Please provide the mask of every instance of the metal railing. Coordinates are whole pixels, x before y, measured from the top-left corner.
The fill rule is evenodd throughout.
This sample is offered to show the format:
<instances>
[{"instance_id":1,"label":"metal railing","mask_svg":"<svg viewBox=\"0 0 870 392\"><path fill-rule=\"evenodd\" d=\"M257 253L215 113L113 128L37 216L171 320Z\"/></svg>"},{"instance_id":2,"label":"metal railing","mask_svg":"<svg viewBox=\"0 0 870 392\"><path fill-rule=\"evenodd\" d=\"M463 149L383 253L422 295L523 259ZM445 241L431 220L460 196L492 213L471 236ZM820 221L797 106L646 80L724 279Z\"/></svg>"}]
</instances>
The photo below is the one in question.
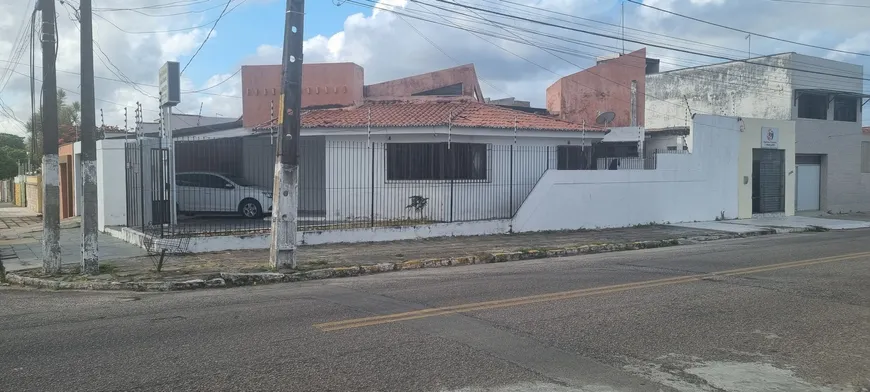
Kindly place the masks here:
<instances>
[{"instance_id":1,"label":"metal railing","mask_svg":"<svg viewBox=\"0 0 870 392\"><path fill-rule=\"evenodd\" d=\"M323 137L302 137L299 146L298 228L303 231L400 226L434 223L512 218L547 169L606 170L610 162L617 161L616 170L656 169L656 151L647 152L647 158L588 158L593 150L533 145L441 142L425 143L373 143L362 140L328 141ZM274 141L269 134L230 138L189 138L175 140L176 174L175 182L168 179L168 152L156 138L127 143L127 207L128 225L163 237L174 236L265 232L269 231L274 171ZM178 222L170 225L169 202L174 191Z\"/></svg>"},{"instance_id":2,"label":"metal railing","mask_svg":"<svg viewBox=\"0 0 870 392\"><path fill-rule=\"evenodd\" d=\"M546 146L506 145L474 143L371 143L364 141L327 141L321 137L302 137L299 148L299 230L305 231L410 225L443 222L506 219L512 217L547 169L555 167L555 148ZM174 185L166 177L165 149L161 149L157 140L127 143L128 225L168 236L268 231L274 169L274 145L269 135L219 139L180 139L175 141L176 177ZM169 224L167 197L175 185L177 224Z\"/></svg>"}]
</instances>

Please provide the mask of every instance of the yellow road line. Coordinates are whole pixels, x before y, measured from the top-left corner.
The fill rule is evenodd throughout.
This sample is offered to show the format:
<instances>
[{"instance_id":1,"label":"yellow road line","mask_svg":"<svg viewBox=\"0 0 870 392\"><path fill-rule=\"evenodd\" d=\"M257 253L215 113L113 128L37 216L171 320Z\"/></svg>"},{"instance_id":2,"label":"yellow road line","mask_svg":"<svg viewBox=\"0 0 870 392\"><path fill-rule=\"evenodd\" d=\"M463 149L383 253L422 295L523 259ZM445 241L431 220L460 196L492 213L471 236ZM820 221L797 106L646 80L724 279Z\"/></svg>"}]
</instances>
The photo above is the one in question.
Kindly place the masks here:
<instances>
[{"instance_id":1,"label":"yellow road line","mask_svg":"<svg viewBox=\"0 0 870 392\"><path fill-rule=\"evenodd\" d=\"M403 321L432 317L456 313L485 310L560 300L596 295L620 292L630 290L693 282L708 278L719 276L734 276L741 275L841 261L851 260L870 256L870 251L849 254L781 263L762 266L740 268L710 273L652 280L605 286L497 300L418 310L385 315L351 319L317 324L313 326L325 332Z\"/></svg>"}]
</instances>

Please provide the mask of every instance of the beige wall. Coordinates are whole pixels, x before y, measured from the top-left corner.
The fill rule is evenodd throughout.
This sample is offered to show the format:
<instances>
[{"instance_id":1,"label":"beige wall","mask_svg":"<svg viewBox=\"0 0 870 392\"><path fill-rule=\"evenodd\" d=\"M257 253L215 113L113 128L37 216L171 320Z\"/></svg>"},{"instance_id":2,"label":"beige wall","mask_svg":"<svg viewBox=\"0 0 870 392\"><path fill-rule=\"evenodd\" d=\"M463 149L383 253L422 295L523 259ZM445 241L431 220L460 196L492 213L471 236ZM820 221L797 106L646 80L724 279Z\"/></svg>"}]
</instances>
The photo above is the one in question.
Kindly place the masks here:
<instances>
[{"instance_id":1,"label":"beige wall","mask_svg":"<svg viewBox=\"0 0 870 392\"><path fill-rule=\"evenodd\" d=\"M785 215L794 215L795 203L795 121L790 121L747 118L743 118L738 163L738 217L742 219L752 217L752 149L761 148L762 127L779 128L778 148L785 151Z\"/></svg>"}]
</instances>

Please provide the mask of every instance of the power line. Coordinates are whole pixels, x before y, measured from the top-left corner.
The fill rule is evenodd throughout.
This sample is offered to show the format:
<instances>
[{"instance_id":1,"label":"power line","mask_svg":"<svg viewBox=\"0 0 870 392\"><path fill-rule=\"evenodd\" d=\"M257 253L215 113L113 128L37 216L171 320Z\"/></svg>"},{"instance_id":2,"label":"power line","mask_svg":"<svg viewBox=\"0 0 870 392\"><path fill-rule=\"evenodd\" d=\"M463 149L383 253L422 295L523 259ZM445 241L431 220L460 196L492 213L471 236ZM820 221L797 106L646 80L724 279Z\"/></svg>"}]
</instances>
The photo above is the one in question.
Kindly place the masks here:
<instances>
[{"instance_id":1,"label":"power line","mask_svg":"<svg viewBox=\"0 0 870 392\"><path fill-rule=\"evenodd\" d=\"M219 85L224 83L240 72L240 68L230 77L215 85L207 87L202 89L185 91L181 91L182 94L198 94L215 96L240 99L242 98L241 96L204 92L216 87ZM126 83L130 82L121 79L99 76L95 76L96 79ZM158 85L146 84L148 83L132 82L136 85L155 88L159 87ZM12 64L10 67L17 65L27 65L20 62L13 62L5 60L0 60L0 62L4 62ZM64 70L58 70L56 71L74 75L81 75L77 72ZM41 68L41 66L34 66L37 68Z\"/></svg>"},{"instance_id":2,"label":"power line","mask_svg":"<svg viewBox=\"0 0 870 392\"><path fill-rule=\"evenodd\" d=\"M184 72L201 50L204 46L208 40L215 29L217 25L222 18L227 12L228 7L233 0L227 0L227 2L218 18L215 21L205 38L183 68L181 69L180 74L183 74ZM246 0L242 0L243 3Z\"/></svg>"},{"instance_id":3,"label":"power line","mask_svg":"<svg viewBox=\"0 0 870 392\"><path fill-rule=\"evenodd\" d=\"M436 1L468 9L472 9L509 18L557 28L617 40L623 40L634 43L668 50L672 50L694 55L721 59L729 61L739 62L795 71L836 77L840 78L849 79L865 80L870 81L870 79L861 77L829 73L820 71L804 70L772 64L759 63L750 61L745 59L736 59L728 57L705 53L692 50L646 42L636 39L622 38L617 36L564 26L552 23L532 19L467 5L460 4L446 0L436 0ZM408 0L410 1L420 3L420 0Z\"/></svg>"},{"instance_id":4,"label":"power line","mask_svg":"<svg viewBox=\"0 0 870 392\"><path fill-rule=\"evenodd\" d=\"M96 7L92 9L95 11L127 11L131 10L152 9L183 7L204 3L211 1L212 0L192 0L188 1L176 1L168 3L137 7L127 8L106 8Z\"/></svg>"},{"instance_id":5,"label":"power line","mask_svg":"<svg viewBox=\"0 0 870 392\"><path fill-rule=\"evenodd\" d=\"M561 75L545 67L519 55L495 43L484 39L484 41L496 46L496 47L556 75L561 77ZM350 3L369 8L377 9L401 15L402 13L392 9L380 7L376 2L374 5L363 4L352 0L348 0ZM673 105L682 109L684 108L681 104L677 104L654 96L650 94L644 93L647 97ZM628 86L620 83L597 74L587 69L586 71L603 79L626 88L631 88ZM404 14L406 16L436 24L445 25L442 23L412 15ZM477 36L473 30L454 24L451 27L467 31ZM664 116L681 120L686 119L663 113L653 111L651 112L660 114ZM522 43L537 47L549 53L549 51L524 39ZM567 80L575 83L584 87L589 88L572 79L568 78ZM765 66L766 64L749 63L761 66ZM434 12L428 12L432 14L444 17ZM716 80L708 79L703 79L709 81L716 82ZM409 1L420 3L419 1L411 0ZM495 23L483 18L494 25ZM509 38L502 37L503 39L510 40ZM572 64L580 68L580 65ZM428 6L438 7L430 4ZM504 28L504 26L498 26L496 27ZM778 97L784 94L777 94ZM577 55L569 52L568 54ZM409 10L406 7L405 11ZM491 36L491 34L485 34ZM773 90L779 92L781 91Z\"/></svg>"},{"instance_id":6,"label":"power line","mask_svg":"<svg viewBox=\"0 0 870 392\"><path fill-rule=\"evenodd\" d=\"M853 55L870 57L870 54L842 50L815 45L771 36L728 26L713 22L708 21L682 14L633 0L626 0L632 3L649 8L698 22L707 24L718 27L751 35L779 41L802 46L836 52Z\"/></svg>"},{"instance_id":7,"label":"power line","mask_svg":"<svg viewBox=\"0 0 870 392\"><path fill-rule=\"evenodd\" d=\"M830 3L818 2L799 0L767 0L769 1L787 3L806 4L813 5L836 6L842 7L865 8L870 8L870 6L866 5L849 4L839 3Z\"/></svg>"},{"instance_id":8,"label":"power line","mask_svg":"<svg viewBox=\"0 0 870 392\"><path fill-rule=\"evenodd\" d=\"M417 34L425 40L431 45L447 57L454 61L458 65L463 64L458 60L450 55L444 50L407 20L402 17L402 15L398 15L400 19L410 26ZM481 78L482 81L491 87L495 90L509 96L510 94L499 88L485 79Z\"/></svg>"},{"instance_id":9,"label":"power line","mask_svg":"<svg viewBox=\"0 0 870 392\"><path fill-rule=\"evenodd\" d=\"M98 98L95 98L96 101L104 102L121 107L128 107L130 106L119 103ZM74 90L58 86L58 89L70 93L77 95L81 95L80 93ZM26 77L30 77L29 75L19 72L13 69L12 72ZM34 81L42 83L42 80L34 77L33 79ZM146 110L157 113L161 111L156 110L142 109Z\"/></svg>"},{"instance_id":10,"label":"power line","mask_svg":"<svg viewBox=\"0 0 870 392\"><path fill-rule=\"evenodd\" d=\"M236 71L231 75L225 79L211 86L198 90L189 91L188 93L202 93L207 90L217 87L223 84L231 79L240 73L241 69L240 67L240 69ZM240 98L242 97L239 97L234 96L232 97Z\"/></svg>"},{"instance_id":11,"label":"power line","mask_svg":"<svg viewBox=\"0 0 870 392\"><path fill-rule=\"evenodd\" d=\"M107 22L118 30L128 34L143 34L148 35L153 34L178 32L194 30L199 28L206 27L215 23L220 20L220 17L214 20L212 20L196 26L184 28L173 29L154 31L130 31L122 28L107 18L98 13L94 13L95 16ZM240 0L237 4L227 10L221 17L232 12L241 5L245 3L248 0Z\"/></svg>"},{"instance_id":12,"label":"power line","mask_svg":"<svg viewBox=\"0 0 870 392\"><path fill-rule=\"evenodd\" d=\"M524 57L516 53L493 42L483 39L486 42L510 54L536 66L561 78L564 78L564 76L546 67ZM590 71L586 70L588 72L599 77L622 87L630 88L630 87L617 82ZM649 94L645 94L645 96L665 102L681 108L683 106L653 96ZM675 118L685 122L685 118L681 118L664 113L657 112L650 110L651 111L662 115L666 117ZM563 79L572 82L585 88L591 88L586 86L577 81L570 78ZM371 7L390 12L395 12L393 10L379 7L377 4ZM368 6L352 0L347 0L348 2L359 5ZM622 100L623 102L630 103L629 101ZM472 31L471 33L476 36ZM530 44L527 41L526 44Z\"/></svg>"},{"instance_id":13,"label":"power line","mask_svg":"<svg viewBox=\"0 0 870 392\"><path fill-rule=\"evenodd\" d=\"M566 41L598 49L599 45L613 50L601 49L608 53L613 52L617 53L622 49L611 46L596 44L568 37L550 34L534 30L518 27L514 25L509 25L501 24L500 27L507 27L513 30L525 31L531 34L543 36L558 40L562 42ZM424 3L414 0L411 1L427 5L453 14L462 15L471 18L464 21L475 23L480 23L480 17L475 18L470 15L454 10L441 7L437 5ZM450 25L413 15L403 14L406 16L431 23L438 24L471 32L475 30L452 23ZM554 47L553 44L546 44L536 43L540 46L547 45L551 51L582 57L576 50L559 47ZM478 30L477 33L504 40L518 43L529 44L527 41L520 41L515 38L502 35L495 34L491 32ZM748 78L755 79L762 84L766 80L778 80L773 78L761 79L749 76ZM846 81L837 80L835 81L825 80L826 83L846 83ZM765 63L747 62L759 66L769 66ZM432 12L428 12L428 15L435 15L447 20L447 19L437 13ZM403 12L414 11L409 8L404 8ZM398 14L402 13L391 9L390 12ZM810 64L806 64L815 68L824 68ZM591 59L595 60L595 55L589 55ZM795 71L808 72L813 72L795 69ZM359 4L366 7L371 7L370 5ZM378 4L373 0L367 0L373 3ZM795 61L793 62L803 64L803 62ZM686 67L685 65L675 64L679 66ZM781 79L781 83L787 82L787 80L783 81ZM704 72L712 72L709 69ZM727 82L729 85L735 83ZM464 20L461 17L456 19Z\"/></svg>"},{"instance_id":14,"label":"power line","mask_svg":"<svg viewBox=\"0 0 870 392\"><path fill-rule=\"evenodd\" d=\"M518 9L521 7L580 20L596 23L618 28L622 29L622 26L615 24L577 16L566 13L519 3L509 0L482 0L493 4L504 5L505 3L515 5L514 7L505 7L514 12L523 12L527 15L531 15L555 20L571 24L580 24L578 23L558 18L552 18ZM677 41L682 41L698 45L708 46L708 47L721 49L742 55L747 52L743 49L739 49L697 41L685 38L672 36L635 28L625 27L625 29L638 32L644 36L651 35ZM836 70L838 69L803 62L796 60L791 60L797 64L802 64L814 67L818 69L823 69ZM750 52L750 56L764 56L764 53L754 53ZM591 27L593 26L585 25ZM618 34L623 35L623 33Z\"/></svg>"},{"instance_id":15,"label":"power line","mask_svg":"<svg viewBox=\"0 0 870 392\"><path fill-rule=\"evenodd\" d=\"M207 8L196 10L191 10L171 13L163 14L153 14L141 11L140 9L129 8L127 9L112 9L107 11L124 11L136 13L144 16L157 18L164 17L176 16L192 14L203 13L207 11L221 7L221 3Z\"/></svg>"}]
</instances>

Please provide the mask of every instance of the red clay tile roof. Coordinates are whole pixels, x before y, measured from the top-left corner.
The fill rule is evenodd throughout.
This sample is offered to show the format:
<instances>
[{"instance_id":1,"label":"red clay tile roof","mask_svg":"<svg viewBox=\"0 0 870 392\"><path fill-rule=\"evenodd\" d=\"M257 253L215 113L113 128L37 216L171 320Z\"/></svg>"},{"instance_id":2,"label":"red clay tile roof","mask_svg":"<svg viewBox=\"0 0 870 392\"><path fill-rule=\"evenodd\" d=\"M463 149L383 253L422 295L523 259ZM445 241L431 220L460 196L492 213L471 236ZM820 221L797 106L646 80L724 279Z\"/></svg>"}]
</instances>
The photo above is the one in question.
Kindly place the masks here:
<instances>
[{"instance_id":1,"label":"red clay tile roof","mask_svg":"<svg viewBox=\"0 0 870 392\"><path fill-rule=\"evenodd\" d=\"M557 119L510 109L498 106L471 101L457 101L384 101L368 102L359 106L348 108L312 110L302 113L302 128L355 128L369 126L369 110L371 117L370 126L375 127L407 127L446 126L451 122L453 127L515 129L525 130L582 131L581 125ZM586 128L591 132L603 132L603 130Z\"/></svg>"}]
</instances>

